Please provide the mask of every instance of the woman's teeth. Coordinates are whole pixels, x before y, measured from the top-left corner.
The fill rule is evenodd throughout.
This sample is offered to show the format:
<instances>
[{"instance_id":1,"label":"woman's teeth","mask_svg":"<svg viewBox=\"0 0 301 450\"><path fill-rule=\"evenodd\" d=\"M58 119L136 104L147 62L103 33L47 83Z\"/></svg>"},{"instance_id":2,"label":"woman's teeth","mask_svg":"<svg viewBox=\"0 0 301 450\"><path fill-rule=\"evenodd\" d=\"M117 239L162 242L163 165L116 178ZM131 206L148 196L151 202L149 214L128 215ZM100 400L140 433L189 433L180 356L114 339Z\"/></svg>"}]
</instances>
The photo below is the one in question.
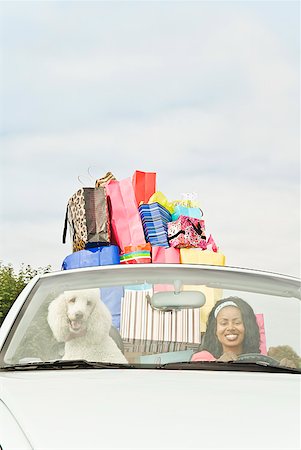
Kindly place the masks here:
<instances>
[{"instance_id":1,"label":"woman's teeth","mask_svg":"<svg viewBox=\"0 0 301 450\"><path fill-rule=\"evenodd\" d=\"M226 338L231 341L235 340L237 337L237 335L235 334L228 334L230 335L226 335Z\"/></svg>"}]
</instances>

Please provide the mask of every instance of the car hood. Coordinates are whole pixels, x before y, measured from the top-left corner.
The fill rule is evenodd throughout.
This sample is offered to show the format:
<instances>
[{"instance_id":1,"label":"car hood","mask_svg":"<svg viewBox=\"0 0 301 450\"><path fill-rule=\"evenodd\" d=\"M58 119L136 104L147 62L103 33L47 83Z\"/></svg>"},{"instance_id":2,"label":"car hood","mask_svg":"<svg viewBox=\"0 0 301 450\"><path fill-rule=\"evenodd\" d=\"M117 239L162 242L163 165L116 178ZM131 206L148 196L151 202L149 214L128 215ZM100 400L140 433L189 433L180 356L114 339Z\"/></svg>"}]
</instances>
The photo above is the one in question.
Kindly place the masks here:
<instances>
[{"instance_id":1,"label":"car hood","mask_svg":"<svg viewBox=\"0 0 301 450\"><path fill-rule=\"evenodd\" d=\"M300 379L299 375L238 372L171 370L107 370L68 370L2 373L0 378L1 398L24 432L33 449L37 450L152 449L156 448L173 449L217 448L221 449L232 448L300 448Z\"/></svg>"}]
</instances>

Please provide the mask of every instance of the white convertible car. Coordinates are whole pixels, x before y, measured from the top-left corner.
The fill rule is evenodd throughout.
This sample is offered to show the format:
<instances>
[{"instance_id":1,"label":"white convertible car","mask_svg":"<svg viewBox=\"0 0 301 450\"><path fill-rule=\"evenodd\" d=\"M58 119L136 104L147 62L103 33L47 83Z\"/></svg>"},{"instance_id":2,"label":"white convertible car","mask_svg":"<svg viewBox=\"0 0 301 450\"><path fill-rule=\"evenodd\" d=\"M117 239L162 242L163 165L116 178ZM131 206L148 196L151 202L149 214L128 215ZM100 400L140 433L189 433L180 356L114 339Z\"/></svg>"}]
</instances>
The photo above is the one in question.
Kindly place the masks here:
<instances>
[{"instance_id":1,"label":"white convertible car","mask_svg":"<svg viewBox=\"0 0 301 450\"><path fill-rule=\"evenodd\" d=\"M25 288L13 305L0 329L0 450L189 449L300 449L300 350L300 279L259 271L218 266L137 264L133 265L116 265L64 271L36 277Z\"/></svg>"}]
</instances>

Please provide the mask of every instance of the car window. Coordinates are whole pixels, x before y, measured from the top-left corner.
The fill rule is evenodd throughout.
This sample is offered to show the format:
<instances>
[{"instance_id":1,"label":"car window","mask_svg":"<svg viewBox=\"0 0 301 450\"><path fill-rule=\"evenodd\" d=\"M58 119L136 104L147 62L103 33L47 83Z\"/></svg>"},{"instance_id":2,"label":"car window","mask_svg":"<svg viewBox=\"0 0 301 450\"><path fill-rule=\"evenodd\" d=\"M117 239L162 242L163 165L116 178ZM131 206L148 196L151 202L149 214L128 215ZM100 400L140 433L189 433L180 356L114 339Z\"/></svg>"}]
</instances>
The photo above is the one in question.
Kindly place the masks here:
<instances>
[{"instance_id":1,"label":"car window","mask_svg":"<svg viewBox=\"0 0 301 450\"><path fill-rule=\"evenodd\" d=\"M133 270L124 281L112 276L99 277L97 271L87 272L85 278L81 272L66 276L46 276L39 281L24 303L8 336L1 353L1 365L22 364L35 361L76 360L81 359L143 366L149 364L161 365L165 363L202 361L203 357L213 362L219 360L223 354L235 351L237 355L258 353L272 358L283 365L300 368L300 300L285 289L268 288L256 277L244 284L232 274L230 283L226 278L219 280L217 276L213 279L209 272L201 275L198 282L197 272L191 277L180 272L173 274L169 271L150 272L148 278L141 280ZM249 305L256 320L256 326L250 322L245 312L240 314L239 304L241 300ZM224 302L231 303L216 311L221 330L217 330L217 320L211 312ZM256 340L257 326L259 335L259 349L248 341ZM214 327L208 325L210 316Z\"/></svg>"}]
</instances>

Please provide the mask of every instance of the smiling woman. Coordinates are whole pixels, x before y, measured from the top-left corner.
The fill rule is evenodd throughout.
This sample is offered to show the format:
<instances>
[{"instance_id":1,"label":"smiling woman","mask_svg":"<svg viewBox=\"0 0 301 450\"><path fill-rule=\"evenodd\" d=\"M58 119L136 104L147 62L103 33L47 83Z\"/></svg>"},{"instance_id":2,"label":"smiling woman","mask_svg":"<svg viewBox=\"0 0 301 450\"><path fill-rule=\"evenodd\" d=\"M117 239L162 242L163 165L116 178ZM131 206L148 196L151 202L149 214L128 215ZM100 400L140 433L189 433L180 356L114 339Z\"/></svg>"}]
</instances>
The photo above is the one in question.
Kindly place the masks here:
<instances>
[{"instance_id":1,"label":"smiling woman","mask_svg":"<svg viewBox=\"0 0 301 450\"><path fill-rule=\"evenodd\" d=\"M249 304L239 297L231 297L218 301L208 316L207 329L199 352L192 356L192 361L215 360L225 360L236 359L239 355L247 353L255 353L260 354L260 335L259 328L256 317L253 310Z\"/></svg>"}]
</instances>

